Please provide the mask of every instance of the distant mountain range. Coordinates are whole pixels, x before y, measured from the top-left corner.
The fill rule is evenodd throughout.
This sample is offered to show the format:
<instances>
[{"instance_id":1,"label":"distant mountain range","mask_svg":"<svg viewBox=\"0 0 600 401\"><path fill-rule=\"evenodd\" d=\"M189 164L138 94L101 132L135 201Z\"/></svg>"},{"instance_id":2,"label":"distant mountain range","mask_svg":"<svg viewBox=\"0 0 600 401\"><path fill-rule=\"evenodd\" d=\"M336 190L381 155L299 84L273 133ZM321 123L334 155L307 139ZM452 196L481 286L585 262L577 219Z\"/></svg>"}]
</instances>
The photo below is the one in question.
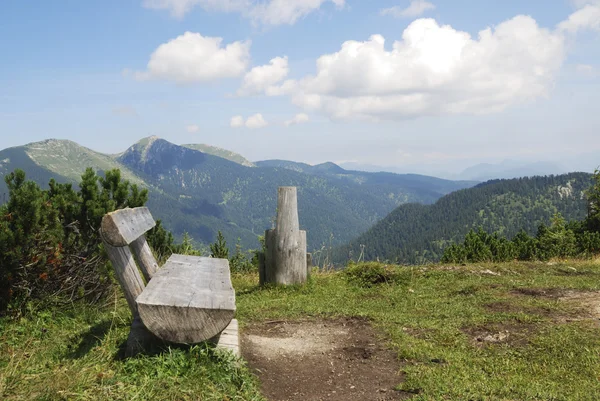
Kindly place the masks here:
<instances>
[{"instance_id":1,"label":"distant mountain range","mask_svg":"<svg viewBox=\"0 0 600 401\"><path fill-rule=\"evenodd\" d=\"M290 185L298 187L300 223L308 232L309 247L313 249L325 244L341 244L349 241L378 221L399 205L409 202L432 203L445 194L474 185L472 181L457 182L425 176L348 171L330 162L315 166L283 161L267 161L252 163L238 154L206 145L176 145L155 136L140 141L118 155L106 155L81 146L74 142L52 139L0 151L0 178L17 168L25 170L29 178L46 187L51 177L60 182L77 182L87 166L101 172L118 167L126 179L150 190L149 206L155 217L163 220L164 225L178 235L188 232L197 242L208 243L214 241L217 231L221 229L231 245L239 238L243 247L258 247L257 237L270 227L275 216L277 187ZM0 186L0 202L6 189L2 179Z\"/></svg>"},{"instance_id":2,"label":"distant mountain range","mask_svg":"<svg viewBox=\"0 0 600 401\"><path fill-rule=\"evenodd\" d=\"M568 220L581 220L587 216L587 202L583 193L592 185L592 175L585 173L571 173L565 175L489 181L471 188L450 193L431 205L413 204L401 205L367 231L346 245L336 249L334 253L336 262L343 264L350 258L357 259L361 257L368 260L378 259L404 263L421 263L438 261L446 247L454 241L461 241L470 229L481 227L490 233L497 232L510 238L517 234L519 230L524 229L530 234L535 234L540 223L548 224L555 213L559 212Z\"/></svg>"},{"instance_id":3,"label":"distant mountain range","mask_svg":"<svg viewBox=\"0 0 600 401\"><path fill-rule=\"evenodd\" d=\"M482 182L494 179L502 179L563 174L576 171L592 173L600 164L600 159L596 153L589 153L576 156L564 157L560 162L554 161L545 161L529 162L513 160L506 160L499 163L481 163L462 170L453 171L441 166L414 165L394 166L381 166L352 162L340 163L341 168L371 172L385 171L400 174L415 172L441 177L453 180L473 180Z\"/></svg>"},{"instance_id":4,"label":"distant mountain range","mask_svg":"<svg viewBox=\"0 0 600 401\"><path fill-rule=\"evenodd\" d=\"M467 179L481 181L486 181L494 179L508 179L515 178L563 174L569 171L566 168L554 162L549 162L521 163L509 161L505 161L499 164L483 163L468 168L462 171L458 176L462 179Z\"/></svg>"}]
</instances>

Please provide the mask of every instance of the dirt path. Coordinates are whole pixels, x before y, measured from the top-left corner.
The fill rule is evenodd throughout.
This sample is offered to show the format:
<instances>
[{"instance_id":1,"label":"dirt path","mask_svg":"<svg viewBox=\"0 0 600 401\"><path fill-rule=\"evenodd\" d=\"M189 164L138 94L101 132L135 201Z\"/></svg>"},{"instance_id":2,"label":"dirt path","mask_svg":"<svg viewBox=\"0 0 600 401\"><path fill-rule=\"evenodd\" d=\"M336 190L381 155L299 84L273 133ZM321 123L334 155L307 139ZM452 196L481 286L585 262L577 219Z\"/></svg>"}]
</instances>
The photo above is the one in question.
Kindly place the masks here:
<instances>
[{"instance_id":1,"label":"dirt path","mask_svg":"<svg viewBox=\"0 0 600 401\"><path fill-rule=\"evenodd\" d=\"M242 353L252 370L260 379L263 394L271 401L304 400L331 400L348 401L352 400L377 401L398 400L410 398L410 393L395 391L394 387L401 383L402 378L399 373L400 365L394 353L378 343L376 336L367 320L361 319L339 319L322 321L267 322L246 327L242 334Z\"/></svg>"}]
</instances>

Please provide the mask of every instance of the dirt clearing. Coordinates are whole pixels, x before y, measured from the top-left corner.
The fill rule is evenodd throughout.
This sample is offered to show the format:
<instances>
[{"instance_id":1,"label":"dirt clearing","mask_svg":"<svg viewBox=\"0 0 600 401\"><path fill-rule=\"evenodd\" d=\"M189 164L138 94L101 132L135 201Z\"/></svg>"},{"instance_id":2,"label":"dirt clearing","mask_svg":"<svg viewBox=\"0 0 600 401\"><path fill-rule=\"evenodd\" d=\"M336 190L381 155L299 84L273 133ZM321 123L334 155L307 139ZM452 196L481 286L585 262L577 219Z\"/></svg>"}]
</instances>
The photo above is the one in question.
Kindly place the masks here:
<instances>
[{"instance_id":1,"label":"dirt clearing","mask_svg":"<svg viewBox=\"0 0 600 401\"><path fill-rule=\"evenodd\" d=\"M263 395L272 401L303 400L350 400L381 401L406 399L410 397L409 393L393 390L401 382L400 365L395 354L380 343L367 320L357 318L313 321L287 321L267 322L246 327L242 334L242 353L254 373L260 378Z\"/></svg>"}]
</instances>

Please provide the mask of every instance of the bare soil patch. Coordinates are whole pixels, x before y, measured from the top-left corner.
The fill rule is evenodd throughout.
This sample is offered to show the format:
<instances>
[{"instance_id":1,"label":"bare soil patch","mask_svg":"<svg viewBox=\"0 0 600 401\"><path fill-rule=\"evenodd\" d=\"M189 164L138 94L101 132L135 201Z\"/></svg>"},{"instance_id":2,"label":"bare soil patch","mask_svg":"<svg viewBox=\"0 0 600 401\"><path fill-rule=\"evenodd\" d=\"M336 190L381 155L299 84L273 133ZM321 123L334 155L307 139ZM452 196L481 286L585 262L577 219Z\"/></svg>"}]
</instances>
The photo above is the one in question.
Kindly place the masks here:
<instances>
[{"instance_id":1,"label":"bare soil patch","mask_svg":"<svg viewBox=\"0 0 600 401\"><path fill-rule=\"evenodd\" d=\"M600 292L587 292L568 290L562 294L562 296L558 299L563 302L567 302L578 305L578 315L569 320L576 320L591 319L596 320L600 325Z\"/></svg>"},{"instance_id":2,"label":"bare soil patch","mask_svg":"<svg viewBox=\"0 0 600 401\"><path fill-rule=\"evenodd\" d=\"M533 314L538 315L544 317L554 318L559 313L554 310L550 308L546 307L537 307L533 306L519 305L512 303L504 301L497 301L485 305L486 309L487 309L493 312L502 313L518 313Z\"/></svg>"},{"instance_id":3,"label":"bare soil patch","mask_svg":"<svg viewBox=\"0 0 600 401\"><path fill-rule=\"evenodd\" d=\"M517 288L512 291L512 294L517 295L521 295L535 297L542 297L546 298L557 299L561 297L565 294L566 290L558 288L549 288L545 289L535 288Z\"/></svg>"},{"instance_id":4,"label":"bare soil patch","mask_svg":"<svg viewBox=\"0 0 600 401\"><path fill-rule=\"evenodd\" d=\"M350 400L379 401L398 400L410 398L411 394L393 389L402 382L402 376L399 370L401 366L394 352L381 345L368 320L356 318L342 319L311 321L288 321L266 322L246 327L241 334L242 354L252 370L260 379L262 391L265 397L272 401L313 400Z\"/></svg>"},{"instance_id":5,"label":"bare soil patch","mask_svg":"<svg viewBox=\"0 0 600 401\"><path fill-rule=\"evenodd\" d=\"M552 288L546 289L524 288L520 288L512 291L513 295L518 295L547 298L570 304L574 306L574 311L567 316L563 315L553 316L556 320L564 322L588 320L596 320L600 325L600 291L581 291L569 289ZM547 316L552 316L549 312Z\"/></svg>"}]
</instances>

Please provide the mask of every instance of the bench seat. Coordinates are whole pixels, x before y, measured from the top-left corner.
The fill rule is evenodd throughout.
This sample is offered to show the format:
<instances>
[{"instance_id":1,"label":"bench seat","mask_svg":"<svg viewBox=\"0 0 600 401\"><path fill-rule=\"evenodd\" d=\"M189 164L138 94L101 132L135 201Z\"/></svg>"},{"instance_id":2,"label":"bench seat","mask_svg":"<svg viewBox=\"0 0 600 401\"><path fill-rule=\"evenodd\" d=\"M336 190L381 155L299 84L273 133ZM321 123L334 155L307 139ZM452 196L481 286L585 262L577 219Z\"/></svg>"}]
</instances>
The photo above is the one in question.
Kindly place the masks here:
<instances>
[{"instance_id":1,"label":"bench seat","mask_svg":"<svg viewBox=\"0 0 600 401\"><path fill-rule=\"evenodd\" d=\"M115 270L116 275L133 316L132 328L127 343L128 354L133 354L143 349L155 338L174 343L191 344L209 340L216 341L218 345L238 353L237 336L237 322L233 319L235 312L235 293L231 283L229 261L224 259L178 255L174 253L163 267L159 268L144 234L156 225L147 207L132 208L127 208L106 214L102 220L100 232L106 252Z\"/></svg>"},{"instance_id":2,"label":"bench seat","mask_svg":"<svg viewBox=\"0 0 600 401\"><path fill-rule=\"evenodd\" d=\"M141 320L148 329L159 338L176 343L195 343L207 340L217 335L229 325L235 314L235 293L231 284L229 264L226 259L178 255L174 253L162 268L158 269L136 300Z\"/></svg>"}]
</instances>

